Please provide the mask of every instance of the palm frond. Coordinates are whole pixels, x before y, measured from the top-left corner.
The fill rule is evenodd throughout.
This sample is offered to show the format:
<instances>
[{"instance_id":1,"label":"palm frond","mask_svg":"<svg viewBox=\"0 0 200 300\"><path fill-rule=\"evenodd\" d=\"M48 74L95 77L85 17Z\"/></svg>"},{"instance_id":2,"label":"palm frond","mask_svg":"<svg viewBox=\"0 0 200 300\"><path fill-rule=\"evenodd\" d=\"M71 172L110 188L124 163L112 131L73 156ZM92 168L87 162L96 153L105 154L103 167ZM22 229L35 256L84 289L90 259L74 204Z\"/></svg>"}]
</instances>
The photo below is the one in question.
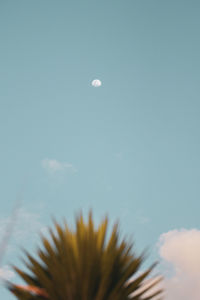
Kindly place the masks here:
<instances>
[{"instance_id":1,"label":"palm frond","mask_svg":"<svg viewBox=\"0 0 200 300\"><path fill-rule=\"evenodd\" d=\"M22 279L26 282L27 286L23 287L12 284L8 287L16 297L20 300L42 299L47 298L50 300L95 300L144 300L155 299L155 297L162 294L162 290L154 288L159 284L160 280L156 280L150 284L146 284L146 280L155 268L155 264L139 275L137 273L141 267L144 259L144 254L138 256L134 253L132 244L125 239L120 239L117 222L113 227L112 231L109 238L107 238L108 222L108 218L105 218L98 228L95 228L91 211L87 222L84 221L82 214L77 217L75 230L70 230L66 222L61 226L54 219L54 226L55 230L49 229L51 243L46 237L42 237L42 241L43 249L38 248L38 260L32 257L29 253L25 253L27 261L25 263L30 273L25 272L16 267L14 269Z\"/></svg>"}]
</instances>

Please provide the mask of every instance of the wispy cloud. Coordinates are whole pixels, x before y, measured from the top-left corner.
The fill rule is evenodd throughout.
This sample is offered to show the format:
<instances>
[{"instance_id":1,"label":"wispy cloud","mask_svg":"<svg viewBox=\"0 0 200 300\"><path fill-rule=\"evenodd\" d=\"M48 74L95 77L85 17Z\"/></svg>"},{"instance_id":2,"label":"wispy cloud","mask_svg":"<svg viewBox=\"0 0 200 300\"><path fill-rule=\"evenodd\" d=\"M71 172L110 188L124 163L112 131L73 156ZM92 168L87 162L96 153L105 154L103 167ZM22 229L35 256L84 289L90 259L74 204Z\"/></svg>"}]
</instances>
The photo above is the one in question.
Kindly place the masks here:
<instances>
[{"instance_id":1,"label":"wispy cloud","mask_svg":"<svg viewBox=\"0 0 200 300\"><path fill-rule=\"evenodd\" d=\"M114 152L114 157L121 160L123 157L123 156L122 152L116 152L115 154Z\"/></svg>"},{"instance_id":2,"label":"wispy cloud","mask_svg":"<svg viewBox=\"0 0 200 300\"><path fill-rule=\"evenodd\" d=\"M10 269L8 266L4 266L0 268L0 280L9 280L13 278L14 276L15 278L15 273L11 270Z\"/></svg>"},{"instance_id":3,"label":"wispy cloud","mask_svg":"<svg viewBox=\"0 0 200 300\"><path fill-rule=\"evenodd\" d=\"M175 230L165 233L160 236L159 245L159 250L162 261L163 268L165 272L164 289L165 287L166 300L186 300L190 299L195 300L199 300L200 290L200 278L199 274L200 266L200 230L195 229L189 230L183 229L181 230Z\"/></svg>"},{"instance_id":4,"label":"wispy cloud","mask_svg":"<svg viewBox=\"0 0 200 300\"><path fill-rule=\"evenodd\" d=\"M138 223L142 224L140 225L146 224L150 222L150 219L148 217L144 216L142 216L142 215L138 217Z\"/></svg>"},{"instance_id":5,"label":"wispy cloud","mask_svg":"<svg viewBox=\"0 0 200 300\"><path fill-rule=\"evenodd\" d=\"M2 255L1 251L2 253L3 251L3 258L4 260L4 256L14 252L18 246L16 245L28 245L28 246L33 243L37 238L38 240L38 234L43 231L45 230L45 226L42 224L40 220L41 216L39 213L29 211L25 208L21 207L17 213L17 218L16 223L12 230L12 232L7 233L11 236L11 240L7 240L8 245L1 244L4 243L5 235L11 221L10 216L0 218L0 255Z\"/></svg>"},{"instance_id":6,"label":"wispy cloud","mask_svg":"<svg viewBox=\"0 0 200 300\"><path fill-rule=\"evenodd\" d=\"M144 225L150 222L150 218L145 215L144 212L143 212L140 210L138 210L135 214L135 218L138 224Z\"/></svg>"},{"instance_id":7,"label":"wispy cloud","mask_svg":"<svg viewBox=\"0 0 200 300\"><path fill-rule=\"evenodd\" d=\"M48 172L52 174L56 174L55 173L64 171L68 171L72 173L76 173L77 171L77 170L71 163L65 162L61 162L55 159L50 159L46 158L42 160L42 167Z\"/></svg>"}]
</instances>

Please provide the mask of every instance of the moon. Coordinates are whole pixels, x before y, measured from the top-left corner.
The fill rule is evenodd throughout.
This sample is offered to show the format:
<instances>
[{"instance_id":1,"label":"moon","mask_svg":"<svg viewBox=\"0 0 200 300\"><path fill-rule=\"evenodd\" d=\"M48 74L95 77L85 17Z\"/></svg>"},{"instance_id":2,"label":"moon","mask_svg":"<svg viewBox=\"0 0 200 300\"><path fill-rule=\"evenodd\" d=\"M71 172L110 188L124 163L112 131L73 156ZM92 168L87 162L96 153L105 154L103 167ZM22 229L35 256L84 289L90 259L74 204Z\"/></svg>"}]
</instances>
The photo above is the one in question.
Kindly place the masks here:
<instances>
[{"instance_id":1,"label":"moon","mask_svg":"<svg viewBox=\"0 0 200 300\"><path fill-rule=\"evenodd\" d=\"M100 87L102 84L102 82L98 79L94 79L91 84L93 87Z\"/></svg>"}]
</instances>

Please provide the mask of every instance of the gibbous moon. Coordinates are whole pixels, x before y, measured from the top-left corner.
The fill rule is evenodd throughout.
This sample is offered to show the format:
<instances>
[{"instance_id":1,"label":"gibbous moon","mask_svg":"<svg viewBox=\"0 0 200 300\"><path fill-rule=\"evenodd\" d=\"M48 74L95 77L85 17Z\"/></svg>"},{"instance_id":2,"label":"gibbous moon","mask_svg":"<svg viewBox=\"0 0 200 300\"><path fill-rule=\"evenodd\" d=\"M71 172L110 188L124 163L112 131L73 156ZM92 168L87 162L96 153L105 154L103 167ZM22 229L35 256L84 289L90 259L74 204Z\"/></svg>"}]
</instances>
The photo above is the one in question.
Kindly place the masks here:
<instances>
[{"instance_id":1,"label":"gibbous moon","mask_svg":"<svg viewBox=\"0 0 200 300\"><path fill-rule=\"evenodd\" d=\"M92 84L93 87L99 87L103 84L102 83L99 79L94 79L91 84Z\"/></svg>"}]
</instances>

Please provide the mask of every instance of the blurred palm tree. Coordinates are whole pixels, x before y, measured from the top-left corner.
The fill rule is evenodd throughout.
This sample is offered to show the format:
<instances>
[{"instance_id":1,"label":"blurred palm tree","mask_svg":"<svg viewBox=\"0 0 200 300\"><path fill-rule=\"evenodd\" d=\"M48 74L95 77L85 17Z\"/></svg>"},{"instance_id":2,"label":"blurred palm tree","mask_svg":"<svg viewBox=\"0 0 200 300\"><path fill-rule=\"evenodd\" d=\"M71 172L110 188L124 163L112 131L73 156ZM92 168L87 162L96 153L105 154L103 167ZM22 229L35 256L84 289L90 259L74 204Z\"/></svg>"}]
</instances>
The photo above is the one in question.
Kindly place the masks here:
<instances>
[{"instance_id":1,"label":"blurred palm tree","mask_svg":"<svg viewBox=\"0 0 200 300\"><path fill-rule=\"evenodd\" d=\"M37 252L38 256L37 260L27 252L25 264L30 272L25 272L14 266L15 270L26 283L27 285L23 286L10 283L8 287L11 292L20 300L48 299L51 300L126 300L130 299L137 300L143 299L144 300L155 299L162 294L162 290L157 288L160 278L153 280L149 285L147 279L154 268L155 264L143 272L139 272L144 259L144 254L136 256L132 249L133 244L124 239L120 241L119 237L118 224L114 225L109 238L106 235L108 227L108 220L106 217L98 228L95 228L91 212L89 215L88 222L84 222L82 215L77 217L75 230L70 230L65 221L62 227L54 220L55 230L49 229L51 240L50 242L46 237L42 237L42 243L43 247L39 248Z\"/></svg>"}]
</instances>

